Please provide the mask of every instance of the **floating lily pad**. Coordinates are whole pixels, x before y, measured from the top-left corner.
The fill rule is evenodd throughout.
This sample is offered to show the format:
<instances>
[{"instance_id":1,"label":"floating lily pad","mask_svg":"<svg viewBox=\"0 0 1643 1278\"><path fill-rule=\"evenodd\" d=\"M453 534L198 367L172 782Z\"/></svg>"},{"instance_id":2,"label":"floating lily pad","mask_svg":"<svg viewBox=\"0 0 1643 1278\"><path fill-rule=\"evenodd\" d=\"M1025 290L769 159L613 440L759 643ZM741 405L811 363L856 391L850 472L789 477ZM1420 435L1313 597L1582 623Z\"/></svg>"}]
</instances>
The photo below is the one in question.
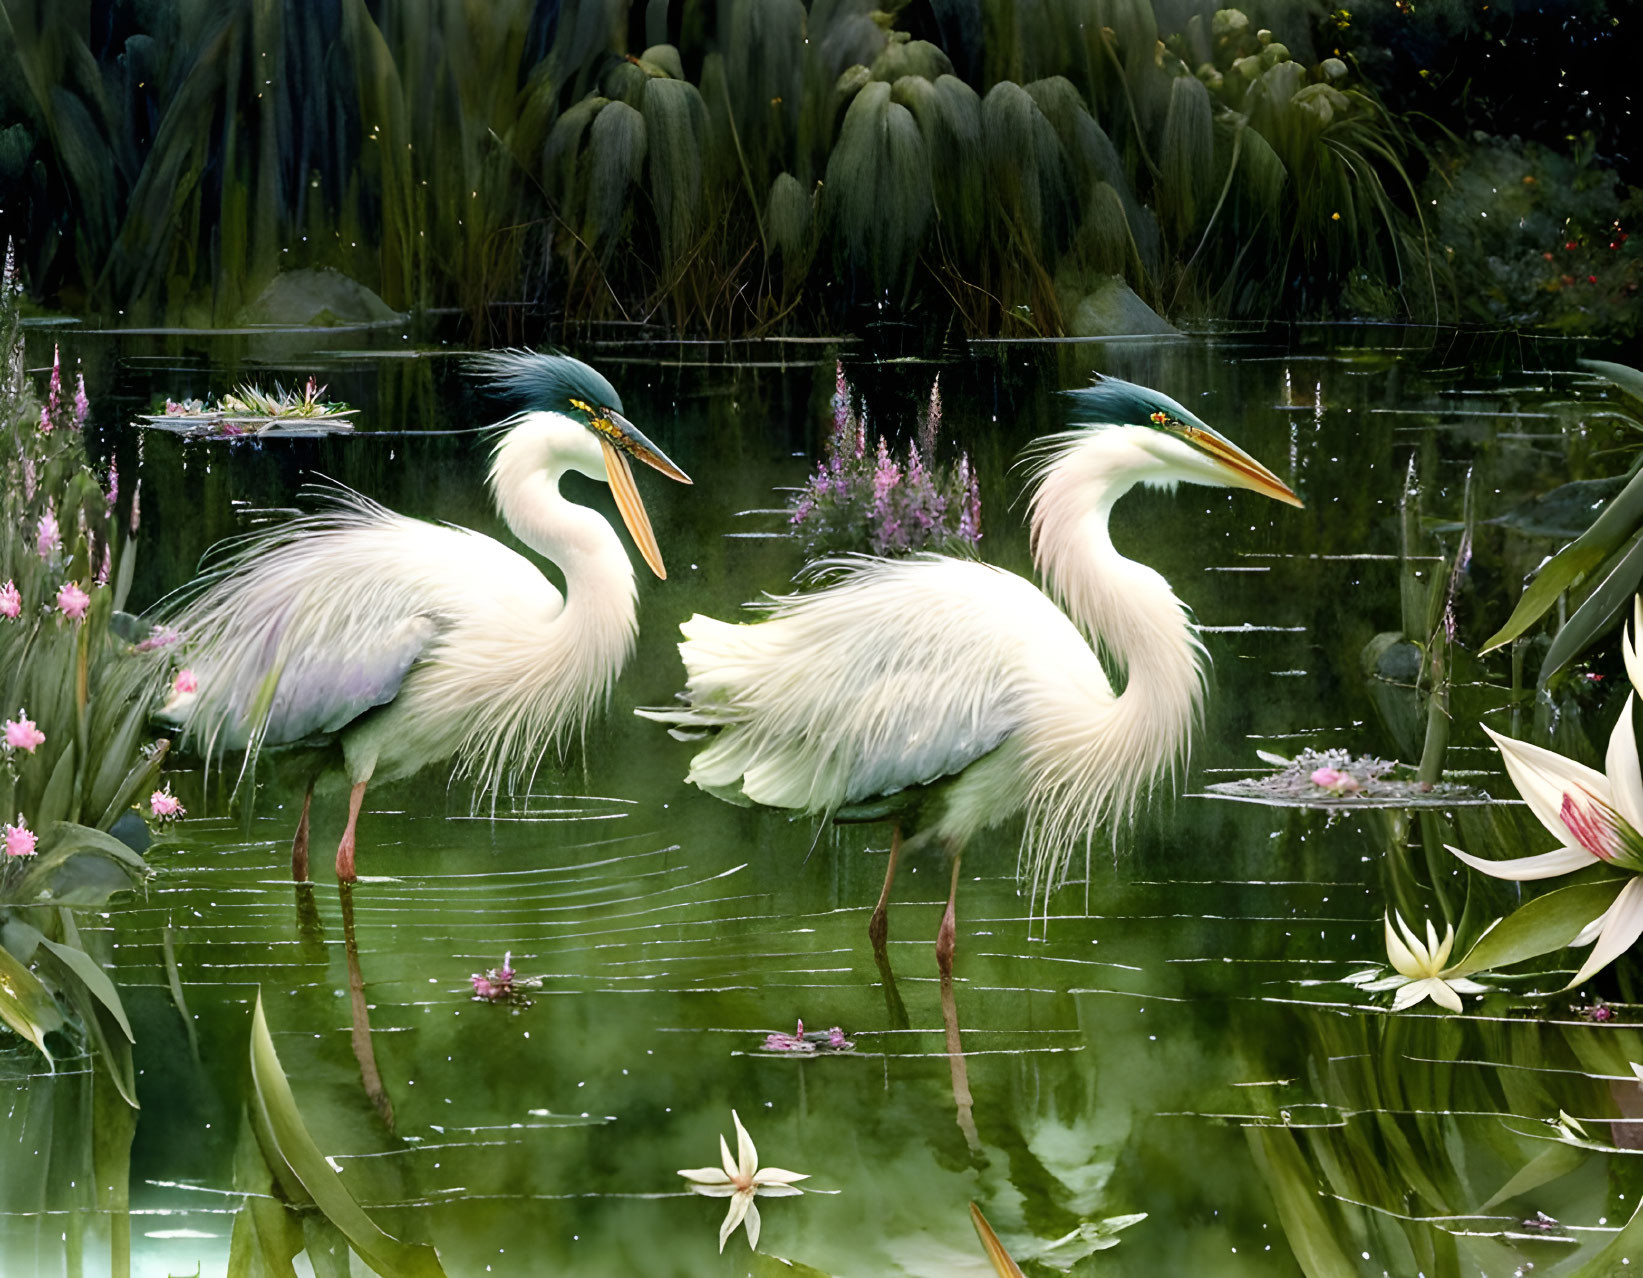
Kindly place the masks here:
<instances>
[{"instance_id":1,"label":"floating lily pad","mask_svg":"<svg viewBox=\"0 0 1643 1278\"><path fill-rule=\"evenodd\" d=\"M1344 750L1316 751L1308 749L1289 761L1263 752L1261 758L1280 766L1271 775L1214 783L1194 797L1219 798L1274 806L1334 810L1442 808L1502 803L1479 788L1453 782L1421 783L1414 767L1369 756L1353 756ZM1321 785L1311 778L1322 770L1347 778L1331 786Z\"/></svg>"}]
</instances>

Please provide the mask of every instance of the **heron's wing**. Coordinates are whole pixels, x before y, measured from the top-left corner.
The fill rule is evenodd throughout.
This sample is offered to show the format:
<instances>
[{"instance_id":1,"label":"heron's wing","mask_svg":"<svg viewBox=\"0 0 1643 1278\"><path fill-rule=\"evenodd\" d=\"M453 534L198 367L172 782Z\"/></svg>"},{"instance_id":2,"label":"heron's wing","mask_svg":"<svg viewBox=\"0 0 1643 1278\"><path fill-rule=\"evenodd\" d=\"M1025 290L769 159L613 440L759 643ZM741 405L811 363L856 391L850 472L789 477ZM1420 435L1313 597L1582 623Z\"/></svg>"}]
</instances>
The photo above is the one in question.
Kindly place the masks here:
<instances>
[{"instance_id":1,"label":"heron's wing","mask_svg":"<svg viewBox=\"0 0 1643 1278\"><path fill-rule=\"evenodd\" d=\"M1066 644L1090 661L1089 647L1064 615L1032 584L1011 573L970 561L929 556L905 561L854 560L837 583L816 592L778 600L768 621L736 626L699 616L684 624L680 650L689 675L684 709L643 712L654 718L687 727L721 729L693 761L689 779L707 789L736 788L758 803L821 812L956 773L995 748L1020 727L1026 681Z\"/></svg>"},{"instance_id":2,"label":"heron's wing","mask_svg":"<svg viewBox=\"0 0 1643 1278\"><path fill-rule=\"evenodd\" d=\"M323 512L294 519L240 540L188 594L165 610L165 620L183 636L181 660L190 670L198 690L174 695L160 714L183 729L185 741L208 755L336 732L368 709L392 701L415 663L435 643L445 624L441 583L484 538L477 534L400 516L356 494L342 494Z\"/></svg>"}]
</instances>

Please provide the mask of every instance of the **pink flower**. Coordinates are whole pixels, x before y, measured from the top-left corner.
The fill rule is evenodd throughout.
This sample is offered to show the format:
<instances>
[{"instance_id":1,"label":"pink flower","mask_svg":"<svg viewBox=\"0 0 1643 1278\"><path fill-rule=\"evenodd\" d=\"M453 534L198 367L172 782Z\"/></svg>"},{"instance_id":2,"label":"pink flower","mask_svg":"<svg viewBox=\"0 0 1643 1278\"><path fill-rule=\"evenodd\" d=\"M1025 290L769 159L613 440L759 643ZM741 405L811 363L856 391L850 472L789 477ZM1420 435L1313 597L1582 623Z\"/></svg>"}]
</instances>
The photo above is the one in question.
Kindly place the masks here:
<instances>
[{"instance_id":1,"label":"pink flower","mask_svg":"<svg viewBox=\"0 0 1643 1278\"><path fill-rule=\"evenodd\" d=\"M118 501L119 485L117 464L111 459L109 470L109 478L107 494L107 502L111 510Z\"/></svg>"},{"instance_id":2,"label":"pink flower","mask_svg":"<svg viewBox=\"0 0 1643 1278\"><path fill-rule=\"evenodd\" d=\"M54 513L48 509L38 523L36 537L36 551L42 559L49 559L61 544L61 536L59 526Z\"/></svg>"},{"instance_id":3,"label":"pink flower","mask_svg":"<svg viewBox=\"0 0 1643 1278\"><path fill-rule=\"evenodd\" d=\"M62 389L60 354L60 347L54 344L54 355L53 366L48 389L47 407L54 418L61 403Z\"/></svg>"},{"instance_id":4,"label":"pink flower","mask_svg":"<svg viewBox=\"0 0 1643 1278\"><path fill-rule=\"evenodd\" d=\"M20 708L17 720L7 720L4 724L5 744L8 749L19 749L32 754L37 747L45 741L45 734L39 730L36 724L27 718L26 713Z\"/></svg>"},{"instance_id":5,"label":"pink flower","mask_svg":"<svg viewBox=\"0 0 1643 1278\"><path fill-rule=\"evenodd\" d=\"M72 621L82 620L85 616L91 599L75 581L65 582L58 592L56 598L57 605L64 617Z\"/></svg>"},{"instance_id":6,"label":"pink flower","mask_svg":"<svg viewBox=\"0 0 1643 1278\"><path fill-rule=\"evenodd\" d=\"M14 580L7 580L0 588L0 616L14 619L20 615L22 604L20 592L15 584Z\"/></svg>"},{"instance_id":7,"label":"pink flower","mask_svg":"<svg viewBox=\"0 0 1643 1278\"><path fill-rule=\"evenodd\" d=\"M8 824L4 827L4 836L5 852L8 857L26 857L35 855L37 840L36 834L28 829L20 813L16 825Z\"/></svg>"},{"instance_id":8,"label":"pink flower","mask_svg":"<svg viewBox=\"0 0 1643 1278\"><path fill-rule=\"evenodd\" d=\"M192 669L183 669L178 673L173 682L172 689L174 695L184 695L196 692L198 688L197 679Z\"/></svg>"},{"instance_id":9,"label":"pink flower","mask_svg":"<svg viewBox=\"0 0 1643 1278\"><path fill-rule=\"evenodd\" d=\"M481 974L475 974L471 977L475 999L494 1000L500 996L500 992L492 984L487 977Z\"/></svg>"},{"instance_id":10,"label":"pink flower","mask_svg":"<svg viewBox=\"0 0 1643 1278\"><path fill-rule=\"evenodd\" d=\"M1313 784L1337 796L1355 792L1360 788L1359 783L1350 773L1327 767L1322 767L1311 773L1310 778Z\"/></svg>"},{"instance_id":11,"label":"pink flower","mask_svg":"<svg viewBox=\"0 0 1643 1278\"><path fill-rule=\"evenodd\" d=\"M77 387L73 405L74 422L77 428L83 427L89 412L89 401L86 393L83 373L78 373L77 378Z\"/></svg>"},{"instance_id":12,"label":"pink flower","mask_svg":"<svg viewBox=\"0 0 1643 1278\"><path fill-rule=\"evenodd\" d=\"M180 801L170 793L169 784L165 789L153 791L150 798L150 809L153 816L164 821L180 818L186 815L186 810Z\"/></svg>"},{"instance_id":13,"label":"pink flower","mask_svg":"<svg viewBox=\"0 0 1643 1278\"><path fill-rule=\"evenodd\" d=\"M54 424L51 418L50 408L42 406L39 422L39 430L41 434L50 434L54 428Z\"/></svg>"}]
</instances>

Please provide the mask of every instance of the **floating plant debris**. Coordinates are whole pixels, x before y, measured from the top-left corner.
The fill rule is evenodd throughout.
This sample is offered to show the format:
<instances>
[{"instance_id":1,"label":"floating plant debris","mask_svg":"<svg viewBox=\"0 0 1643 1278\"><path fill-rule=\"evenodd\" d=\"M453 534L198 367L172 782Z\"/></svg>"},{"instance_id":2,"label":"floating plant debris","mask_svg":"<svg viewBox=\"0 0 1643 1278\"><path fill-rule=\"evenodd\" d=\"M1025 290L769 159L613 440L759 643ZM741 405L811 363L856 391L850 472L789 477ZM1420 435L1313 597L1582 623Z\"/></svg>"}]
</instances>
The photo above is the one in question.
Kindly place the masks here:
<instances>
[{"instance_id":1,"label":"floating plant debris","mask_svg":"<svg viewBox=\"0 0 1643 1278\"><path fill-rule=\"evenodd\" d=\"M523 977L511 966L511 952L507 952L502 965L482 973L473 973L470 978L473 988L473 1000L494 1003L511 1003L522 1006L528 1006L530 1001L522 991L542 986L542 977Z\"/></svg>"},{"instance_id":2,"label":"floating plant debris","mask_svg":"<svg viewBox=\"0 0 1643 1278\"><path fill-rule=\"evenodd\" d=\"M1354 756L1344 749L1321 751L1306 749L1290 760L1261 750L1260 758L1278 767L1272 775L1209 784L1202 796L1281 806L1335 809L1441 807L1487 804L1499 801L1480 789L1452 782L1423 783L1411 766L1371 756Z\"/></svg>"},{"instance_id":3,"label":"floating plant debris","mask_svg":"<svg viewBox=\"0 0 1643 1278\"><path fill-rule=\"evenodd\" d=\"M846 1037L841 1028L836 1026L824 1031L805 1031L802 1019L797 1021L796 1031L792 1034L777 1032L768 1034L762 1046L763 1051L781 1053L815 1054L819 1052L838 1053L853 1051L855 1046L854 1041Z\"/></svg>"},{"instance_id":4,"label":"floating plant debris","mask_svg":"<svg viewBox=\"0 0 1643 1278\"><path fill-rule=\"evenodd\" d=\"M248 435L309 435L351 431L357 409L324 399L326 388L310 377L302 389L289 391L277 384L271 394L249 383L221 396L214 405L198 399L165 400L163 412L140 415L137 424L194 437L230 438Z\"/></svg>"}]
</instances>

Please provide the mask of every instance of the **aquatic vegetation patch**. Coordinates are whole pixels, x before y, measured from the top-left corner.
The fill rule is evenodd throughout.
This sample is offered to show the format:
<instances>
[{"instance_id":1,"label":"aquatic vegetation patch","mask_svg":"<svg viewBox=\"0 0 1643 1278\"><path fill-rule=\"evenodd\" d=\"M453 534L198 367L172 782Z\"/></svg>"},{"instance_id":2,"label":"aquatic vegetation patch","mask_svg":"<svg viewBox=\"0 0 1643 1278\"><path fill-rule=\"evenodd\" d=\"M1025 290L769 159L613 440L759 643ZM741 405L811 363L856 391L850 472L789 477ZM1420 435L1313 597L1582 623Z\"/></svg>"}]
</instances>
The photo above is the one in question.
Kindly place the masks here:
<instances>
[{"instance_id":1,"label":"aquatic vegetation patch","mask_svg":"<svg viewBox=\"0 0 1643 1278\"><path fill-rule=\"evenodd\" d=\"M1261 758L1278 769L1267 776L1212 783L1204 788L1210 796L1283 806L1341 809L1443 807L1494 802L1488 794L1476 788L1453 782L1429 782L1422 780L1416 767L1371 756L1355 756L1346 749L1315 750L1308 748L1291 759L1261 751Z\"/></svg>"},{"instance_id":2,"label":"aquatic vegetation patch","mask_svg":"<svg viewBox=\"0 0 1643 1278\"><path fill-rule=\"evenodd\" d=\"M824 459L809 480L791 499L789 523L793 535L802 541L807 557L856 552L889 555L974 547L982 538L979 482L966 452L954 464L940 465L934 462L941 419L939 377L933 387L916 439L909 441L904 460L897 460L882 434L870 449L865 424L853 403L852 394L841 364L836 367L831 427L824 444Z\"/></svg>"},{"instance_id":3,"label":"aquatic vegetation patch","mask_svg":"<svg viewBox=\"0 0 1643 1278\"><path fill-rule=\"evenodd\" d=\"M138 424L191 436L229 438L247 435L309 435L353 430L356 408L324 398L327 388L310 377L302 388L289 391L276 383L272 393L247 382L224 394L213 403L192 399L177 401L166 398L162 412L142 415Z\"/></svg>"}]
</instances>

